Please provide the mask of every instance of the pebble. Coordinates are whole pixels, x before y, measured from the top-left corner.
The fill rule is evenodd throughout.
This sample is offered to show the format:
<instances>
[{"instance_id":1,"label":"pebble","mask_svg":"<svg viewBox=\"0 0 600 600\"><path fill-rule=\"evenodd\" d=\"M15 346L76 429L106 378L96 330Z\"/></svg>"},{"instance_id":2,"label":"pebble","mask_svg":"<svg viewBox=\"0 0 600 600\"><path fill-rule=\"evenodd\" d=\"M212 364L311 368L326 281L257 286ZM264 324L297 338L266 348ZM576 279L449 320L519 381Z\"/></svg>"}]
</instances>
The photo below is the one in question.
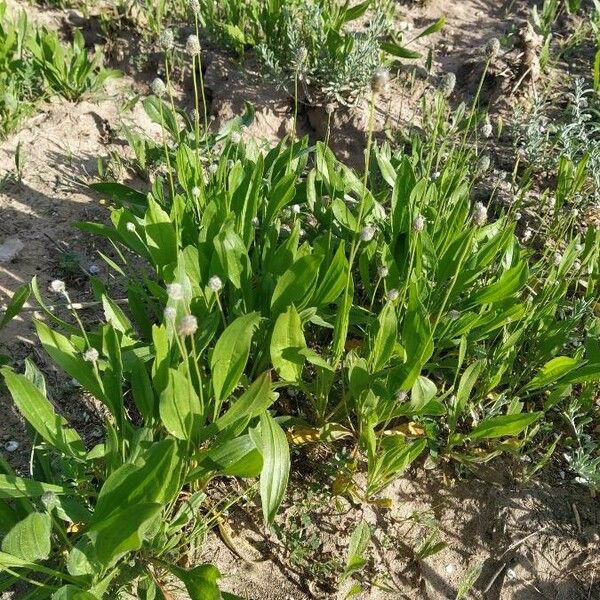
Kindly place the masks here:
<instances>
[{"instance_id":1,"label":"pebble","mask_svg":"<svg viewBox=\"0 0 600 600\"><path fill-rule=\"evenodd\" d=\"M6 442L4 446L6 451L9 452L14 452L18 449L19 445L17 441L13 440L9 440L11 441Z\"/></svg>"},{"instance_id":2,"label":"pebble","mask_svg":"<svg viewBox=\"0 0 600 600\"><path fill-rule=\"evenodd\" d=\"M18 238L15 237L6 239L0 246L0 263L8 263L14 260L21 251L23 250L24 246L23 242Z\"/></svg>"}]
</instances>

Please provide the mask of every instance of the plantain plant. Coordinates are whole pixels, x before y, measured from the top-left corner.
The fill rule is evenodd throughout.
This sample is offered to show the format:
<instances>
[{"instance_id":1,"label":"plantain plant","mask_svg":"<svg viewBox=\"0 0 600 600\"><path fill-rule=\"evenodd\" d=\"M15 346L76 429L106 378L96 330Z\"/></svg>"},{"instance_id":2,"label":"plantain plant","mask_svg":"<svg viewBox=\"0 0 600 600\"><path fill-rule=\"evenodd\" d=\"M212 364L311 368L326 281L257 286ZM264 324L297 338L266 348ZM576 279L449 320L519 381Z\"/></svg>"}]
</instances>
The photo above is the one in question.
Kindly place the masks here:
<instances>
[{"instance_id":1,"label":"plantain plant","mask_svg":"<svg viewBox=\"0 0 600 600\"><path fill-rule=\"evenodd\" d=\"M57 33L41 28L29 39L29 49L33 57L33 61L37 68L52 91L71 101L79 101L83 95L98 91L108 79L120 76L118 71L104 68L101 64L101 54L98 50L90 59L85 46L82 32L76 29L71 46L65 46L60 42Z\"/></svg>"},{"instance_id":2,"label":"plantain plant","mask_svg":"<svg viewBox=\"0 0 600 600\"><path fill-rule=\"evenodd\" d=\"M296 410L285 422L293 443L316 439L354 444L362 450L368 473L366 488L355 492L372 500L421 455L437 462L458 461L473 468L503 452L523 452L526 444L561 416L575 388L591 395L600 376L600 361L593 334L599 324L594 312L598 275L599 233L590 228L585 238L574 237L562 253L536 253L520 245L510 213L491 221L486 206L470 202L470 154L460 149L450 153L438 178L429 178L430 157L421 157L417 140L412 155L377 148L362 179L340 162L322 142L311 148L305 139L264 151L232 134L218 139L214 163L201 165L190 125L180 131L169 106L151 112L174 140L164 145L161 161L171 165L167 181L156 179L148 196L117 184L94 186L112 201L112 227L81 223L80 228L107 236L120 251L121 263L112 265L130 279L129 303L139 329L149 337L153 324L142 304L148 301L159 315L168 299L156 291L175 282L190 290L191 306L207 344L243 318L254 332L243 377L251 380L269 368L278 376L275 385ZM144 258L152 268L154 278L141 280L128 267L127 255L131 252ZM232 350L244 339L240 329L230 341Z\"/></svg>"},{"instance_id":3,"label":"plantain plant","mask_svg":"<svg viewBox=\"0 0 600 600\"><path fill-rule=\"evenodd\" d=\"M283 429L267 410L277 398L268 370L257 374L251 380L241 376L248 360L250 343L261 316L254 313L237 318L220 334L209 357L205 349L211 338L190 313L194 303L190 286L169 286L169 301L161 323L153 323L147 342L138 336L128 318L97 284L95 289L104 308L105 322L95 331L84 330L62 281L54 281L51 287L72 311L72 322L57 318L47 306L34 279L32 287L38 301L57 329L40 320L35 323L40 342L52 360L98 403L95 410L104 430L103 441L91 447L55 408L42 372L28 359L23 375L5 366L1 371L16 406L25 419L32 437L33 453L28 477L18 476L4 460L0 465L0 528L3 536L0 555L0 567L7 575L1 584L5 587L19 582L29 588L27 598L113 598L136 592L140 598L167 597L171 579L181 579L192 599L234 597L220 593L217 582L220 574L212 564L183 568L193 557L193 547L209 528L222 523L220 513L226 506L213 505L204 490L215 476L259 477L265 523L271 523L285 491L289 467L289 450ZM147 225L152 232L165 231L159 222ZM245 491L250 494L256 487L252 482Z\"/></svg>"}]
</instances>

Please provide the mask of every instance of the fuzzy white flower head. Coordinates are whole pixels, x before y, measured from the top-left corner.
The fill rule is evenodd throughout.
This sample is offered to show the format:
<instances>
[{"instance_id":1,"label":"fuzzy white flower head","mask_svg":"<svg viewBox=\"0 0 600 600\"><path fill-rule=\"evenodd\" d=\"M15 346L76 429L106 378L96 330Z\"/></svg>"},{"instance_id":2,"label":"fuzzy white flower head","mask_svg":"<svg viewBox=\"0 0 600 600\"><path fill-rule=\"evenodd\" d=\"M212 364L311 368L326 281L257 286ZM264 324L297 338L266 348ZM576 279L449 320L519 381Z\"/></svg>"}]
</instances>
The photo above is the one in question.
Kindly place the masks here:
<instances>
[{"instance_id":1,"label":"fuzzy white flower head","mask_svg":"<svg viewBox=\"0 0 600 600\"><path fill-rule=\"evenodd\" d=\"M189 35L186 41L186 52L192 56L198 56L201 52L201 47L200 42L198 36L194 35Z\"/></svg>"},{"instance_id":2,"label":"fuzzy white flower head","mask_svg":"<svg viewBox=\"0 0 600 600\"><path fill-rule=\"evenodd\" d=\"M407 397L407 393L405 391L401 390L397 390L395 393L395 398L397 402L402 402L406 401Z\"/></svg>"},{"instance_id":3,"label":"fuzzy white flower head","mask_svg":"<svg viewBox=\"0 0 600 600\"><path fill-rule=\"evenodd\" d=\"M174 46L175 39L174 38L174 34L171 29L167 28L162 31L159 37L159 44L162 49L166 51L171 50Z\"/></svg>"},{"instance_id":4,"label":"fuzzy white flower head","mask_svg":"<svg viewBox=\"0 0 600 600\"><path fill-rule=\"evenodd\" d=\"M251 220L252 225L254 228L258 228L260 226L260 222L258 217L254 216L256 217L253 217L252 222Z\"/></svg>"},{"instance_id":5,"label":"fuzzy white flower head","mask_svg":"<svg viewBox=\"0 0 600 600\"><path fill-rule=\"evenodd\" d=\"M380 68L375 71L371 80L371 88L373 92L378 93L385 91L389 83L390 77L389 71L384 68Z\"/></svg>"},{"instance_id":6,"label":"fuzzy white flower head","mask_svg":"<svg viewBox=\"0 0 600 600\"><path fill-rule=\"evenodd\" d=\"M197 16L200 12L200 5L199 0L188 0L187 4L190 11L193 15Z\"/></svg>"},{"instance_id":7,"label":"fuzzy white flower head","mask_svg":"<svg viewBox=\"0 0 600 600\"><path fill-rule=\"evenodd\" d=\"M423 231L426 223L425 218L420 214L418 214L415 218L413 222L413 231L419 233Z\"/></svg>"},{"instance_id":8,"label":"fuzzy white flower head","mask_svg":"<svg viewBox=\"0 0 600 600\"><path fill-rule=\"evenodd\" d=\"M239 132L235 131L233 131L230 136L231 142L234 144L239 144L241 140L241 135Z\"/></svg>"},{"instance_id":9,"label":"fuzzy white flower head","mask_svg":"<svg viewBox=\"0 0 600 600\"><path fill-rule=\"evenodd\" d=\"M480 159L477 166L478 171L482 173L486 172L490 167L491 165L491 160L489 156L487 155L483 155Z\"/></svg>"},{"instance_id":10,"label":"fuzzy white flower head","mask_svg":"<svg viewBox=\"0 0 600 600\"><path fill-rule=\"evenodd\" d=\"M197 199L198 198L200 197L201 193L200 188L196 186L194 186L191 191L192 196Z\"/></svg>"},{"instance_id":11,"label":"fuzzy white flower head","mask_svg":"<svg viewBox=\"0 0 600 600\"><path fill-rule=\"evenodd\" d=\"M481 202L477 202L473 214L473 219L474 223L478 226L482 226L486 224L488 218L488 214L487 209Z\"/></svg>"},{"instance_id":12,"label":"fuzzy white flower head","mask_svg":"<svg viewBox=\"0 0 600 600\"><path fill-rule=\"evenodd\" d=\"M516 212L514 216L515 221L519 221L522 217L522 214L520 212Z\"/></svg>"},{"instance_id":13,"label":"fuzzy white flower head","mask_svg":"<svg viewBox=\"0 0 600 600\"><path fill-rule=\"evenodd\" d=\"M99 355L98 351L94 348L90 346L83 354L83 358L85 361L94 363L98 361Z\"/></svg>"},{"instance_id":14,"label":"fuzzy white flower head","mask_svg":"<svg viewBox=\"0 0 600 600\"><path fill-rule=\"evenodd\" d=\"M441 175L440 171L436 171L431 174L431 181L434 182L438 180Z\"/></svg>"},{"instance_id":15,"label":"fuzzy white flower head","mask_svg":"<svg viewBox=\"0 0 600 600\"><path fill-rule=\"evenodd\" d=\"M177 334L181 336L191 336L195 334L197 330L198 326L196 317L193 315L185 315L178 320L177 327Z\"/></svg>"},{"instance_id":16,"label":"fuzzy white flower head","mask_svg":"<svg viewBox=\"0 0 600 600\"><path fill-rule=\"evenodd\" d=\"M378 275L380 278L384 278L388 275L389 271L389 269L385 266L383 265L378 267Z\"/></svg>"},{"instance_id":17,"label":"fuzzy white flower head","mask_svg":"<svg viewBox=\"0 0 600 600\"><path fill-rule=\"evenodd\" d=\"M218 292L222 289L223 285L222 280L216 275L210 278L208 282L208 288L214 292Z\"/></svg>"},{"instance_id":18,"label":"fuzzy white flower head","mask_svg":"<svg viewBox=\"0 0 600 600\"><path fill-rule=\"evenodd\" d=\"M294 204L293 206L292 204L291 210L293 214L299 214L301 209L299 204Z\"/></svg>"},{"instance_id":19,"label":"fuzzy white flower head","mask_svg":"<svg viewBox=\"0 0 600 600\"><path fill-rule=\"evenodd\" d=\"M485 53L488 59L491 59L497 56L500 51L501 47L500 41L496 38L491 38L487 43L485 49Z\"/></svg>"},{"instance_id":20,"label":"fuzzy white flower head","mask_svg":"<svg viewBox=\"0 0 600 600\"><path fill-rule=\"evenodd\" d=\"M131 222L127 222L126 227L127 231L132 233L136 231L136 227L135 223Z\"/></svg>"},{"instance_id":21,"label":"fuzzy white flower head","mask_svg":"<svg viewBox=\"0 0 600 600\"><path fill-rule=\"evenodd\" d=\"M328 116L332 116L335 111L335 105L332 103L328 103L325 107L325 111Z\"/></svg>"},{"instance_id":22,"label":"fuzzy white flower head","mask_svg":"<svg viewBox=\"0 0 600 600\"><path fill-rule=\"evenodd\" d=\"M562 262L563 257L561 253L559 252L555 252L553 259L554 265L557 266Z\"/></svg>"},{"instance_id":23,"label":"fuzzy white flower head","mask_svg":"<svg viewBox=\"0 0 600 600\"><path fill-rule=\"evenodd\" d=\"M455 88L456 84L456 77L455 73L451 72L447 72L442 76L440 83L440 90L444 96L448 97L452 94Z\"/></svg>"},{"instance_id":24,"label":"fuzzy white flower head","mask_svg":"<svg viewBox=\"0 0 600 600\"><path fill-rule=\"evenodd\" d=\"M176 310L174 307L170 306L164 309L164 316L165 320L170 321L174 320L176 316Z\"/></svg>"},{"instance_id":25,"label":"fuzzy white flower head","mask_svg":"<svg viewBox=\"0 0 600 600\"><path fill-rule=\"evenodd\" d=\"M529 228L527 228L524 232L522 239L522 242L525 243L531 240L531 239L533 235L533 231Z\"/></svg>"},{"instance_id":26,"label":"fuzzy white flower head","mask_svg":"<svg viewBox=\"0 0 600 600\"><path fill-rule=\"evenodd\" d=\"M209 173L214 175L217 172L218 168L218 164L216 163L211 163L208 168Z\"/></svg>"},{"instance_id":27,"label":"fuzzy white flower head","mask_svg":"<svg viewBox=\"0 0 600 600\"><path fill-rule=\"evenodd\" d=\"M179 283L171 283L166 286L167 293L170 299L175 300L182 300L184 297L184 291L183 286Z\"/></svg>"},{"instance_id":28,"label":"fuzzy white flower head","mask_svg":"<svg viewBox=\"0 0 600 600\"><path fill-rule=\"evenodd\" d=\"M399 295L399 291L397 289L393 288L386 293L386 298L391 302L392 302L398 299Z\"/></svg>"},{"instance_id":29,"label":"fuzzy white flower head","mask_svg":"<svg viewBox=\"0 0 600 600\"><path fill-rule=\"evenodd\" d=\"M60 280L57 279L52 281L49 286L50 291L51 291L58 294L59 293L64 293L66 290L66 285L64 281Z\"/></svg>"},{"instance_id":30,"label":"fuzzy white flower head","mask_svg":"<svg viewBox=\"0 0 600 600\"><path fill-rule=\"evenodd\" d=\"M492 135L493 131L493 127L488 118L484 124L483 124L481 128L481 132L484 138L490 138Z\"/></svg>"},{"instance_id":31,"label":"fuzzy white flower head","mask_svg":"<svg viewBox=\"0 0 600 600\"><path fill-rule=\"evenodd\" d=\"M448 318L453 321L459 318L460 314L458 310L453 309L448 312Z\"/></svg>"},{"instance_id":32,"label":"fuzzy white flower head","mask_svg":"<svg viewBox=\"0 0 600 600\"><path fill-rule=\"evenodd\" d=\"M375 234L375 229L370 226L366 226L368 227L364 227L360 233L360 240L364 242L368 242L372 240L374 238Z\"/></svg>"},{"instance_id":33,"label":"fuzzy white flower head","mask_svg":"<svg viewBox=\"0 0 600 600\"><path fill-rule=\"evenodd\" d=\"M157 77L152 81L150 87L151 91L154 95L158 97L162 97L166 91L166 86L164 82L161 78Z\"/></svg>"}]
</instances>

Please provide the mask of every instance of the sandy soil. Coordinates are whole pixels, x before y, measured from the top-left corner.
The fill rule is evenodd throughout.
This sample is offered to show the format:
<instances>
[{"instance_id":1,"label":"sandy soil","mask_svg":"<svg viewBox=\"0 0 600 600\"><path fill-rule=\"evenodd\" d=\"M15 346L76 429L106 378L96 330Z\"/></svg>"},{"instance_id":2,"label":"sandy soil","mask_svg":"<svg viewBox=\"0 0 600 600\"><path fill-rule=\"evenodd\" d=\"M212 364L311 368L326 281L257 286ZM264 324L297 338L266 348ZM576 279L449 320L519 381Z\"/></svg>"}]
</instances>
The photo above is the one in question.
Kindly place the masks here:
<instances>
[{"instance_id":1,"label":"sandy soil","mask_svg":"<svg viewBox=\"0 0 600 600\"><path fill-rule=\"evenodd\" d=\"M360 599L398 598L453 599L468 568L481 567L481 575L470 597L485 600L579 600L600 598L599 538L600 504L582 487L572 484L556 470L547 471L536 483L516 483L505 466L494 466L482 482L469 477L450 485L437 474L421 471L411 473L387 492L393 503L391 510L353 506L342 500L338 511L328 499L320 505L305 501L310 494L304 481L293 482L290 498L294 499L280 518L280 523L296 519L299 505L306 505L312 524L304 529L317 541L311 550L303 540L309 554L304 563L292 560L290 546L261 528L259 510L252 502L231 514L234 535L248 538L258 553L258 562L249 562L232 552L215 533L209 534L200 559L216 563L225 575L224 588L256 600L342 599L329 577L313 567L335 559L343 562L351 530L361 518L378 527L367 574L386 576L397 591L366 590ZM110 85L104 96L73 105L57 100L46 105L16 133L0 144L0 243L15 236L25 244L13 263L0 265L0 306L19 285L36 275L43 290L53 278L68 278L75 302L91 299L84 271L94 264L105 279L108 274L97 254L97 240L72 228L72 221L107 219L107 212L79 181L97 175L97 157L124 150L118 131L124 119L150 132L152 128L139 105L127 113L119 108L131 89L143 90L141 79L128 76ZM429 78L407 76L396 81L384 102L377 128L382 136L391 114L395 126L418 127L417 110L421 96L434 86L441 71L450 70L458 75L456 102L473 92L473 65L481 63L481 49L491 36L502 36L511 26L522 27L525 2L492 0L429 1L423 5L402 1L409 32L420 29L444 13L448 24L440 34L422 44L436 44L436 74ZM273 141L288 132L293 105L286 94L221 55L207 59L206 82L216 127L241 110L244 99L254 102L257 113L255 125L246 133ZM36 346L30 320L35 308L31 304L21 317L0 333L0 351L7 348L18 365L27 355L46 368L57 405L92 437L97 426L80 408L86 402L65 378L51 369ZM364 107L338 109L333 120L331 142L339 157L359 165L366 118ZM29 456L21 422L4 391L0 389L0 444L16 439L21 446L9 457L17 468L24 468ZM299 131L322 137L326 124L323 107L302 106ZM444 550L420 561L414 553L429 532L425 517L435 519ZM490 99L518 76L517 66L507 75L505 64L498 65L490 85ZM60 13L26 6L31 18L58 29L64 24ZM15 150L20 142L24 163L21 181L15 176ZM26 3L8 0L13 9ZM302 452L296 460L310 461Z\"/></svg>"}]
</instances>

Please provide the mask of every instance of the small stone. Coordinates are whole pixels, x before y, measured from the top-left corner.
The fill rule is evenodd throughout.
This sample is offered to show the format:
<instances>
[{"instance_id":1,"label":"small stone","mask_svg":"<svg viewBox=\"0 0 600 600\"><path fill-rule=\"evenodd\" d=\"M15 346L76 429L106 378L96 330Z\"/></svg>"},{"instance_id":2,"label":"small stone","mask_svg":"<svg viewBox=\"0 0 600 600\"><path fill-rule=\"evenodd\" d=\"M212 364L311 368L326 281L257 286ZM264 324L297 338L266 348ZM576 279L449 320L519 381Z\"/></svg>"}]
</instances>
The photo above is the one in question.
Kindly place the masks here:
<instances>
[{"instance_id":1,"label":"small stone","mask_svg":"<svg viewBox=\"0 0 600 600\"><path fill-rule=\"evenodd\" d=\"M6 442L4 447L6 451L11 453L16 451L19 447L19 443L18 442L14 440L9 440L11 441Z\"/></svg>"},{"instance_id":2,"label":"small stone","mask_svg":"<svg viewBox=\"0 0 600 600\"><path fill-rule=\"evenodd\" d=\"M19 238L13 237L5 240L0 246L0 263L8 263L14 260L18 255L24 248L24 244Z\"/></svg>"}]
</instances>

